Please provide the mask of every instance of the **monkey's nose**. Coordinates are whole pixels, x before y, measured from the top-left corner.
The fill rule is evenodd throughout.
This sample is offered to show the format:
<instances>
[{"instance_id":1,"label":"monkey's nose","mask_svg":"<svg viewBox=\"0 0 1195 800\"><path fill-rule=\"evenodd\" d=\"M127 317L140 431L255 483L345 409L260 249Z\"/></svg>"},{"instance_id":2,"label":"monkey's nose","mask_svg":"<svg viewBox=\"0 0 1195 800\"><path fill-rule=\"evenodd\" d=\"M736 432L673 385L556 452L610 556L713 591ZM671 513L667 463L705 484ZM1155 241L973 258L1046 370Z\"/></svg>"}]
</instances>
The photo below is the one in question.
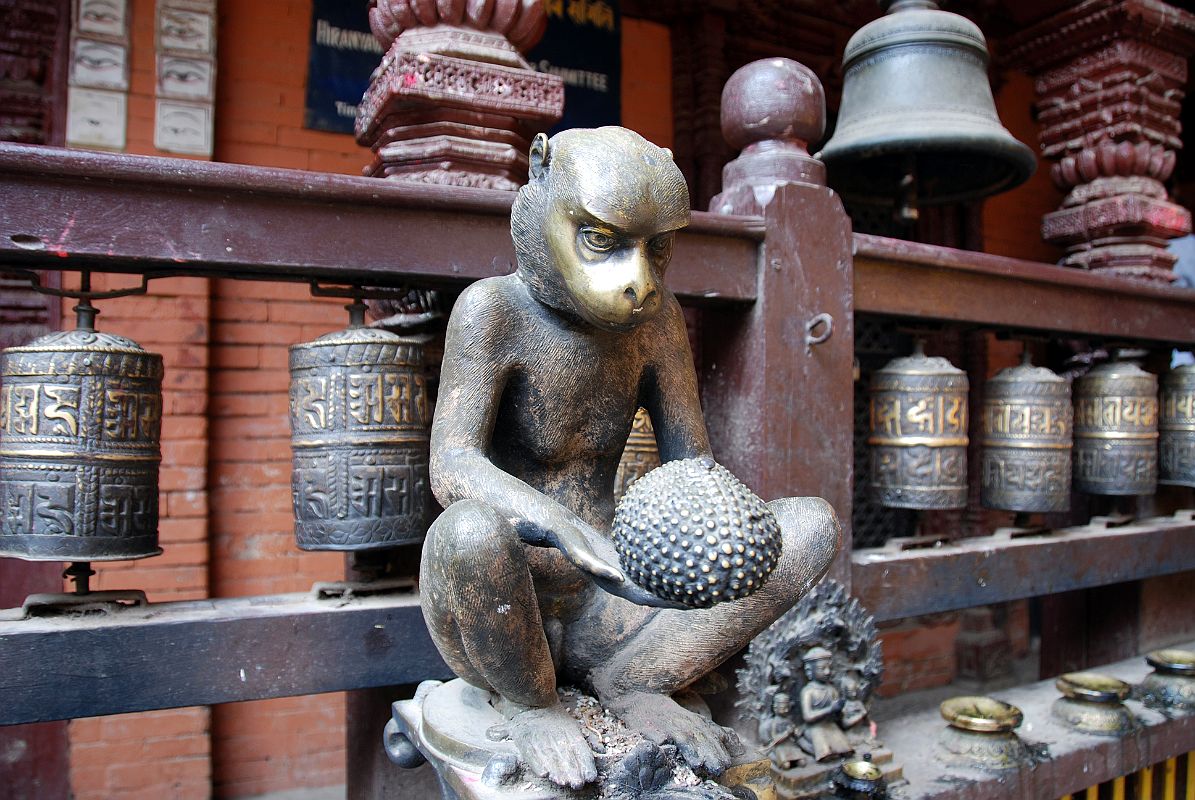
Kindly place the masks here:
<instances>
[{"instance_id":1,"label":"monkey's nose","mask_svg":"<svg viewBox=\"0 0 1195 800\"><path fill-rule=\"evenodd\" d=\"M648 288L641 300L634 286L627 286L623 293L632 305L634 311L638 312L650 301L651 301L656 293L655 288Z\"/></svg>"}]
</instances>

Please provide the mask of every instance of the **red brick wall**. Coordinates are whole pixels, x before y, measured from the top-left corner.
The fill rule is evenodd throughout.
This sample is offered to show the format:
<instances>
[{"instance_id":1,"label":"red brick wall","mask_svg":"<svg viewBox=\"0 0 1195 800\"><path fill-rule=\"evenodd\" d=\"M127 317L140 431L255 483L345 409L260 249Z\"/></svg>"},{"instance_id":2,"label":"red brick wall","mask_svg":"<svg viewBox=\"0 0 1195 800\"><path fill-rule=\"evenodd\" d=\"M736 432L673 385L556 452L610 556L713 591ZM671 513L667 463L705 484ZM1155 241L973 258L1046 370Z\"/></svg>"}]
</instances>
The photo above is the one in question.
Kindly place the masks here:
<instances>
[{"instance_id":1,"label":"red brick wall","mask_svg":"<svg viewBox=\"0 0 1195 800\"><path fill-rule=\"evenodd\" d=\"M150 351L163 354L165 364L162 439L163 460L160 475L160 541L165 553L150 559L97 565L96 589L137 588L145 590L151 601L198 599L208 597L207 486L209 280L193 278L173 278L154 282L152 295L100 301L99 329L128 336ZM76 800L209 797L211 776L208 708L194 708L76 720L69 723L71 783ZM128 284L129 277L94 276L95 289ZM62 313L67 325L73 317L67 301Z\"/></svg>"},{"instance_id":2,"label":"red brick wall","mask_svg":"<svg viewBox=\"0 0 1195 800\"><path fill-rule=\"evenodd\" d=\"M211 495L212 591L218 597L308 591L315 581L339 579L343 574L343 556L333 553L303 553L294 544L290 485L291 453L289 444L287 348L291 344L306 341L345 325L347 318L339 303L311 300L306 284L214 281L210 467ZM344 698L340 693L216 706L213 710L212 737L215 790L217 797L240 797L293 788L337 785L344 782Z\"/></svg>"}]
</instances>

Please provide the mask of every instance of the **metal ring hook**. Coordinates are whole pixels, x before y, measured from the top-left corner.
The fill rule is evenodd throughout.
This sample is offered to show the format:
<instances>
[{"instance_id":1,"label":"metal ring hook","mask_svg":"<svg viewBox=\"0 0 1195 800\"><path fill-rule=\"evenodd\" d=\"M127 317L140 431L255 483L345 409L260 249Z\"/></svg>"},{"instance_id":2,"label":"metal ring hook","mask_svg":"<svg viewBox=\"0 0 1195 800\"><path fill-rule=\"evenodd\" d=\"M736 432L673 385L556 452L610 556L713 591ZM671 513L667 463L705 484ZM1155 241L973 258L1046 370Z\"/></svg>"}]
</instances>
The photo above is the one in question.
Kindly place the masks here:
<instances>
[{"instance_id":1,"label":"metal ring hook","mask_svg":"<svg viewBox=\"0 0 1195 800\"><path fill-rule=\"evenodd\" d=\"M823 343L829 339L833 332L833 317L828 313L823 312L816 315L807 321L805 338L806 354L810 354L813 346ZM817 333L819 327L823 329Z\"/></svg>"}]
</instances>

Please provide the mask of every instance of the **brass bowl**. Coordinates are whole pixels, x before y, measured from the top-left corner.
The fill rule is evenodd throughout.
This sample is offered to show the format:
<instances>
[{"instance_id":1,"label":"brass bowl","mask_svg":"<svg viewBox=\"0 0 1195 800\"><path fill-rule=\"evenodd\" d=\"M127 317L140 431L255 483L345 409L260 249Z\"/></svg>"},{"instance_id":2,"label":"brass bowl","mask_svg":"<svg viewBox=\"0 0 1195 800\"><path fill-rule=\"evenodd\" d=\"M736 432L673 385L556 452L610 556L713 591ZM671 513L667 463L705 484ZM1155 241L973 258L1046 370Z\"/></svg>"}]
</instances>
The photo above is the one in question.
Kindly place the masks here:
<instances>
[{"instance_id":1,"label":"brass bowl","mask_svg":"<svg viewBox=\"0 0 1195 800\"><path fill-rule=\"evenodd\" d=\"M1195 676L1195 652L1178 649L1160 649L1148 653L1145 657L1146 661L1159 672L1174 675Z\"/></svg>"},{"instance_id":2,"label":"brass bowl","mask_svg":"<svg viewBox=\"0 0 1195 800\"><path fill-rule=\"evenodd\" d=\"M1128 683L1102 674L1091 672L1076 672L1062 675L1056 681L1056 688L1067 698L1081 701L1112 704L1120 704L1130 695L1131 687Z\"/></svg>"},{"instance_id":3,"label":"brass bowl","mask_svg":"<svg viewBox=\"0 0 1195 800\"><path fill-rule=\"evenodd\" d=\"M942 716L952 727L977 732L1010 732L1019 727L1024 717L1020 708L986 696L959 696L942 702L939 709Z\"/></svg>"}]
</instances>

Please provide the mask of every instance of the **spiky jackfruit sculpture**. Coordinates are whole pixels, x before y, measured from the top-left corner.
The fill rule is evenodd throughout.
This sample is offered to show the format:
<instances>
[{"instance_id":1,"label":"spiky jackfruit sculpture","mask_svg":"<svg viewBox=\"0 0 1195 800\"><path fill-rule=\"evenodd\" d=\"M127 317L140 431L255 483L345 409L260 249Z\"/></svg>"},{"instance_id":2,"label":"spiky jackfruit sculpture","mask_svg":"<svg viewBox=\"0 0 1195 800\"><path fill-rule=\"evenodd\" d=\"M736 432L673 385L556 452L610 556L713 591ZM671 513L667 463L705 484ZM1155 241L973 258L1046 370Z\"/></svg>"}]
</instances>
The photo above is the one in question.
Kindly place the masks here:
<instances>
[{"instance_id":1,"label":"spiky jackfruit sculpture","mask_svg":"<svg viewBox=\"0 0 1195 800\"><path fill-rule=\"evenodd\" d=\"M781 556L781 531L775 516L763 501L724 468L706 457L673 461L656 468L631 484L617 507L611 532L622 568L633 581L659 597L697 608L745 597L762 587Z\"/></svg>"}]
</instances>

